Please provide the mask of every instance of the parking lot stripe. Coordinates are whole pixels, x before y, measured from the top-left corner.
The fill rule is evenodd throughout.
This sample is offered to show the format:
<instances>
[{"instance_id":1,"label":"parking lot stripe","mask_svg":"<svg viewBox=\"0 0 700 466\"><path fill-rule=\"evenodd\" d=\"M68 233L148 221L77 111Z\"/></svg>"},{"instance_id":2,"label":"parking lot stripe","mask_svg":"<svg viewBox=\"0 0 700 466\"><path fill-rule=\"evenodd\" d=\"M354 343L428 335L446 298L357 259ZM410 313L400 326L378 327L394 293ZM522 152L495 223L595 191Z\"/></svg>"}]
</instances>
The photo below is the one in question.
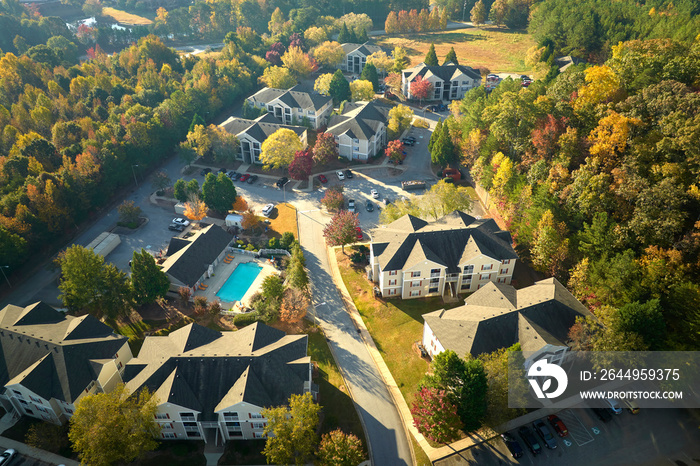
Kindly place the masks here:
<instances>
[{"instance_id":1,"label":"parking lot stripe","mask_svg":"<svg viewBox=\"0 0 700 466\"><path fill-rule=\"evenodd\" d=\"M576 442L580 446L584 445L593 441L594 439L588 429L576 414L571 410L567 409L556 414L564 421L571 436Z\"/></svg>"}]
</instances>

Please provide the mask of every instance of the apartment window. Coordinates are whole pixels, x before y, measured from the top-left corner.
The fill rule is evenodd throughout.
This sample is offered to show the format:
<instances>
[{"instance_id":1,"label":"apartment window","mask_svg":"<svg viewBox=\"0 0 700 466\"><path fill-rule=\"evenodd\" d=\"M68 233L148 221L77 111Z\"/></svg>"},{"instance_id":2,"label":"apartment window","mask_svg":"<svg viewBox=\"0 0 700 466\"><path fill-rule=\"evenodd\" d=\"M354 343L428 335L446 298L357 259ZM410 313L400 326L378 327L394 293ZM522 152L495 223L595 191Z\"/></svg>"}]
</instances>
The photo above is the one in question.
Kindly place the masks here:
<instances>
[{"instance_id":1,"label":"apartment window","mask_svg":"<svg viewBox=\"0 0 700 466\"><path fill-rule=\"evenodd\" d=\"M413 290L415 291L411 291L410 294L411 297L420 296L421 294L421 290Z\"/></svg>"},{"instance_id":2,"label":"apartment window","mask_svg":"<svg viewBox=\"0 0 700 466\"><path fill-rule=\"evenodd\" d=\"M269 105L268 106L267 105L268 111L272 112L274 109L275 108L271 105Z\"/></svg>"},{"instance_id":3,"label":"apartment window","mask_svg":"<svg viewBox=\"0 0 700 466\"><path fill-rule=\"evenodd\" d=\"M242 437L242 431L228 431L229 436L232 437Z\"/></svg>"},{"instance_id":4,"label":"apartment window","mask_svg":"<svg viewBox=\"0 0 700 466\"><path fill-rule=\"evenodd\" d=\"M489 280L490 278L490 274L481 274L480 279L483 280Z\"/></svg>"},{"instance_id":5,"label":"apartment window","mask_svg":"<svg viewBox=\"0 0 700 466\"><path fill-rule=\"evenodd\" d=\"M183 426L188 427L192 427L196 428L197 427L197 423L195 422L183 422Z\"/></svg>"},{"instance_id":6,"label":"apartment window","mask_svg":"<svg viewBox=\"0 0 700 466\"><path fill-rule=\"evenodd\" d=\"M72 414L71 415L75 412L73 410L69 408L65 408L65 412L68 414Z\"/></svg>"},{"instance_id":7,"label":"apartment window","mask_svg":"<svg viewBox=\"0 0 700 466\"><path fill-rule=\"evenodd\" d=\"M439 278L431 278L430 280L430 284L433 285L435 285L439 283Z\"/></svg>"},{"instance_id":8,"label":"apartment window","mask_svg":"<svg viewBox=\"0 0 700 466\"><path fill-rule=\"evenodd\" d=\"M241 429L240 422L226 422L226 425L229 430L236 431L240 431Z\"/></svg>"},{"instance_id":9,"label":"apartment window","mask_svg":"<svg viewBox=\"0 0 700 466\"><path fill-rule=\"evenodd\" d=\"M463 273L465 274L469 274L473 273L474 267L474 265L468 265L464 267Z\"/></svg>"},{"instance_id":10,"label":"apartment window","mask_svg":"<svg viewBox=\"0 0 700 466\"><path fill-rule=\"evenodd\" d=\"M502 264L506 265L510 264L510 259L505 259L507 260L503 260L502 263Z\"/></svg>"},{"instance_id":11,"label":"apartment window","mask_svg":"<svg viewBox=\"0 0 700 466\"><path fill-rule=\"evenodd\" d=\"M438 81L439 82L435 82L434 85L435 88L441 88L442 86L442 82Z\"/></svg>"},{"instance_id":12,"label":"apartment window","mask_svg":"<svg viewBox=\"0 0 700 466\"><path fill-rule=\"evenodd\" d=\"M491 264L485 264L487 265L482 265L481 270L487 271L492 269L493 265Z\"/></svg>"},{"instance_id":13,"label":"apartment window","mask_svg":"<svg viewBox=\"0 0 700 466\"><path fill-rule=\"evenodd\" d=\"M421 272L419 271L413 271L415 272L411 272L411 276L412 278L419 277L421 276Z\"/></svg>"},{"instance_id":14,"label":"apartment window","mask_svg":"<svg viewBox=\"0 0 700 466\"><path fill-rule=\"evenodd\" d=\"M252 425L252 429L256 430L260 430L263 429L265 424L261 422L253 422Z\"/></svg>"},{"instance_id":15,"label":"apartment window","mask_svg":"<svg viewBox=\"0 0 700 466\"><path fill-rule=\"evenodd\" d=\"M472 275L463 275L463 282L470 282L472 278Z\"/></svg>"},{"instance_id":16,"label":"apartment window","mask_svg":"<svg viewBox=\"0 0 700 466\"><path fill-rule=\"evenodd\" d=\"M193 421L195 420L195 416L194 413L188 412L190 413L180 413L180 417L182 421Z\"/></svg>"},{"instance_id":17,"label":"apartment window","mask_svg":"<svg viewBox=\"0 0 700 466\"><path fill-rule=\"evenodd\" d=\"M397 289L389 289L388 291L388 295L390 296L398 294L397 293Z\"/></svg>"},{"instance_id":18,"label":"apartment window","mask_svg":"<svg viewBox=\"0 0 700 466\"><path fill-rule=\"evenodd\" d=\"M160 424L161 429L173 429L173 424L171 423L162 423L164 424Z\"/></svg>"},{"instance_id":19,"label":"apartment window","mask_svg":"<svg viewBox=\"0 0 700 466\"><path fill-rule=\"evenodd\" d=\"M170 419L169 416L169 414L165 413L156 413L155 415L155 419L163 420L166 419Z\"/></svg>"},{"instance_id":20,"label":"apartment window","mask_svg":"<svg viewBox=\"0 0 700 466\"><path fill-rule=\"evenodd\" d=\"M502 269L500 272L500 274L507 274L509 269L505 268L507 269Z\"/></svg>"},{"instance_id":21,"label":"apartment window","mask_svg":"<svg viewBox=\"0 0 700 466\"><path fill-rule=\"evenodd\" d=\"M284 109L284 113L288 115L291 115L291 108L287 108L289 107L285 108Z\"/></svg>"},{"instance_id":22,"label":"apartment window","mask_svg":"<svg viewBox=\"0 0 700 466\"><path fill-rule=\"evenodd\" d=\"M463 282L461 286L461 290L466 290L470 288L471 284L472 283L467 283Z\"/></svg>"},{"instance_id":23,"label":"apartment window","mask_svg":"<svg viewBox=\"0 0 700 466\"><path fill-rule=\"evenodd\" d=\"M433 288L429 288L429 293L437 293L438 291L438 287L431 287Z\"/></svg>"},{"instance_id":24,"label":"apartment window","mask_svg":"<svg viewBox=\"0 0 700 466\"><path fill-rule=\"evenodd\" d=\"M308 110L307 113L309 115L314 115L314 111L312 110Z\"/></svg>"},{"instance_id":25,"label":"apartment window","mask_svg":"<svg viewBox=\"0 0 700 466\"><path fill-rule=\"evenodd\" d=\"M253 432L253 438L265 438L264 434L261 432Z\"/></svg>"},{"instance_id":26,"label":"apartment window","mask_svg":"<svg viewBox=\"0 0 700 466\"><path fill-rule=\"evenodd\" d=\"M437 268L439 269L431 269L431 276L436 275L440 275L441 269Z\"/></svg>"},{"instance_id":27,"label":"apartment window","mask_svg":"<svg viewBox=\"0 0 700 466\"><path fill-rule=\"evenodd\" d=\"M238 412L223 412L224 418L238 419Z\"/></svg>"},{"instance_id":28,"label":"apartment window","mask_svg":"<svg viewBox=\"0 0 700 466\"><path fill-rule=\"evenodd\" d=\"M497 282L500 283L506 283L506 278L498 278Z\"/></svg>"},{"instance_id":29,"label":"apartment window","mask_svg":"<svg viewBox=\"0 0 700 466\"><path fill-rule=\"evenodd\" d=\"M188 437L201 437L201 433L198 431L188 431L186 432Z\"/></svg>"},{"instance_id":30,"label":"apartment window","mask_svg":"<svg viewBox=\"0 0 700 466\"><path fill-rule=\"evenodd\" d=\"M161 434L163 439L173 439L177 438L177 435L175 433L169 432L162 432Z\"/></svg>"},{"instance_id":31,"label":"apartment window","mask_svg":"<svg viewBox=\"0 0 700 466\"><path fill-rule=\"evenodd\" d=\"M391 270L393 271L389 271L389 275L391 276L395 276L397 275L397 271L395 270Z\"/></svg>"},{"instance_id":32,"label":"apartment window","mask_svg":"<svg viewBox=\"0 0 700 466\"><path fill-rule=\"evenodd\" d=\"M414 281L413 283L412 281L410 287L417 287L421 286L421 282L419 281Z\"/></svg>"},{"instance_id":33,"label":"apartment window","mask_svg":"<svg viewBox=\"0 0 700 466\"><path fill-rule=\"evenodd\" d=\"M395 279L393 280L389 280L389 286L395 286L397 284L397 280Z\"/></svg>"}]
</instances>

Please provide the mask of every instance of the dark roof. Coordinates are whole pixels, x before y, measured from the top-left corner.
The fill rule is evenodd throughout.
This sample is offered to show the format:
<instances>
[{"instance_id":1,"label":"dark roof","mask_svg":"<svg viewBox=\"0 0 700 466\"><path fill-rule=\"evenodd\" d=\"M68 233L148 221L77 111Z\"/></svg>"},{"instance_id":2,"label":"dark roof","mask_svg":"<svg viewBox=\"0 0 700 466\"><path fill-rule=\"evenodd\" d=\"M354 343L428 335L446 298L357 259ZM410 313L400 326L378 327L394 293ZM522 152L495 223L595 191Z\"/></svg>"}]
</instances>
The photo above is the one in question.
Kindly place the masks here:
<instances>
[{"instance_id":1,"label":"dark roof","mask_svg":"<svg viewBox=\"0 0 700 466\"><path fill-rule=\"evenodd\" d=\"M170 276L191 287L200 279L207 269L229 244L234 237L218 225L211 225L201 230L198 235L188 240L189 244L184 247L180 247L175 254L168 256L163 265L163 271ZM181 239L177 239L178 244Z\"/></svg>"},{"instance_id":2,"label":"dark roof","mask_svg":"<svg viewBox=\"0 0 700 466\"><path fill-rule=\"evenodd\" d=\"M388 114L391 109L391 107L377 101L372 102L354 103L347 103L344 107L342 114L331 116L328 123L327 131L335 136L346 134L352 138L368 140L377 133L381 125L386 125L388 120Z\"/></svg>"},{"instance_id":3,"label":"dark roof","mask_svg":"<svg viewBox=\"0 0 700 466\"><path fill-rule=\"evenodd\" d=\"M128 341L127 337L116 335L111 328L89 315L78 317L68 316L43 303L39 302L24 308L10 304L0 311L0 384L4 385L18 383L45 399L55 398L72 404L91 382L97 378L97 372L92 364L92 360L111 359Z\"/></svg>"},{"instance_id":4,"label":"dark roof","mask_svg":"<svg viewBox=\"0 0 700 466\"><path fill-rule=\"evenodd\" d=\"M380 46L369 44L367 41L363 44L349 43L340 44L345 54L346 55L352 52L356 51L360 52L363 56L368 56L376 52L384 50Z\"/></svg>"},{"instance_id":5,"label":"dark roof","mask_svg":"<svg viewBox=\"0 0 700 466\"><path fill-rule=\"evenodd\" d=\"M288 89L263 88L255 94L249 97L248 100L255 104L263 103L267 105L277 100L292 108L301 108L305 110L311 109L316 111L322 108L332 101L331 97L322 95L316 92L309 92L306 87L296 86Z\"/></svg>"},{"instance_id":6,"label":"dark roof","mask_svg":"<svg viewBox=\"0 0 700 466\"><path fill-rule=\"evenodd\" d=\"M306 127L301 126L283 125L280 120L268 113L259 117L255 120L249 120L235 117L231 117L220 125L223 129L232 134L237 135L246 134L258 141L262 143L271 135L281 128L289 129L295 132L298 136L302 136L307 131Z\"/></svg>"},{"instance_id":7,"label":"dark roof","mask_svg":"<svg viewBox=\"0 0 700 466\"><path fill-rule=\"evenodd\" d=\"M161 403L171 403L200 412L199 421L214 420L218 411L243 401L262 407L285 405L292 394L304 393L304 383L308 382L310 359L307 355L307 335L289 335L260 323L256 323L236 332L215 332L195 324L176 331L165 337L147 337L138 356L127 364L124 377L128 387L132 391L147 387L158 395ZM183 351L183 341L189 342Z\"/></svg>"},{"instance_id":8,"label":"dark roof","mask_svg":"<svg viewBox=\"0 0 700 466\"><path fill-rule=\"evenodd\" d=\"M510 285L488 283L467 298L464 305L453 309L436 311L424 315L424 321L431 329L443 347L454 351L463 358L468 354L475 356L511 346L519 341L523 351L535 351L547 344L565 347L569 330L574 323L577 316L593 316L590 312L554 278L542 280L527 288L516 290Z\"/></svg>"},{"instance_id":9,"label":"dark roof","mask_svg":"<svg viewBox=\"0 0 700 466\"><path fill-rule=\"evenodd\" d=\"M439 66L429 66L424 63L422 63L411 68L404 70L403 74L406 78L408 82L412 82L418 76L425 78L433 74L444 81L452 81L454 76L461 72L473 79L481 81L481 76L479 72L470 67L462 65L457 65L452 62L447 63Z\"/></svg>"},{"instance_id":10,"label":"dark roof","mask_svg":"<svg viewBox=\"0 0 700 466\"><path fill-rule=\"evenodd\" d=\"M408 214L383 227L372 230L372 247L374 257L379 263L382 270L400 270L411 267L422 260L429 260L446 267L448 273L458 273L460 266L479 254L498 260L515 259L519 258L512 247L512 242L509 232L501 231L493 219L476 219L461 211L455 211L431 223Z\"/></svg>"}]
</instances>

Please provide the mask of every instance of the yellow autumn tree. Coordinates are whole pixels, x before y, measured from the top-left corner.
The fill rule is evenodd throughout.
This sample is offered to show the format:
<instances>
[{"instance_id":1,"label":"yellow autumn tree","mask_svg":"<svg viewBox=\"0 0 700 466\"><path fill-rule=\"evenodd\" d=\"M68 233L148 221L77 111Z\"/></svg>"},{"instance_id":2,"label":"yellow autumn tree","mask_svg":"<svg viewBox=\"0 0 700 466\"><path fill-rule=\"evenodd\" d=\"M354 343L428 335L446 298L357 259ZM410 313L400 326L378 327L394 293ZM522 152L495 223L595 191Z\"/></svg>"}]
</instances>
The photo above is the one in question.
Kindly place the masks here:
<instances>
[{"instance_id":1,"label":"yellow autumn tree","mask_svg":"<svg viewBox=\"0 0 700 466\"><path fill-rule=\"evenodd\" d=\"M303 150L303 146L299 138L295 132L286 128L280 128L262 143L260 159L265 165L264 169L287 168L294 158L295 152Z\"/></svg>"},{"instance_id":2,"label":"yellow autumn tree","mask_svg":"<svg viewBox=\"0 0 700 466\"><path fill-rule=\"evenodd\" d=\"M316 80L314 84L314 89L320 94L328 96L330 95L329 91L330 87L330 83L333 77L333 73L326 73L320 75Z\"/></svg>"},{"instance_id":3,"label":"yellow autumn tree","mask_svg":"<svg viewBox=\"0 0 700 466\"><path fill-rule=\"evenodd\" d=\"M198 196L194 195L190 195L187 202L184 205L185 209L184 214L187 218L193 221L201 221L207 214L207 208L205 203Z\"/></svg>"},{"instance_id":4,"label":"yellow autumn tree","mask_svg":"<svg viewBox=\"0 0 700 466\"><path fill-rule=\"evenodd\" d=\"M585 70L585 78L586 84L579 89L577 98L574 104L574 109L579 110L589 105L594 105L612 100L621 93L621 83L619 78L610 67L604 65L602 66L594 66Z\"/></svg>"},{"instance_id":5,"label":"yellow autumn tree","mask_svg":"<svg viewBox=\"0 0 700 466\"><path fill-rule=\"evenodd\" d=\"M506 190L505 189L507 185L512 178L513 174L513 163L509 157L505 156L500 152L493 157L492 166L497 170L493 179L491 193L499 197L504 195Z\"/></svg>"},{"instance_id":6,"label":"yellow autumn tree","mask_svg":"<svg viewBox=\"0 0 700 466\"><path fill-rule=\"evenodd\" d=\"M589 137L591 143L590 152L594 157L603 171L609 172L621 164L620 155L623 154L627 146L630 131L632 126L639 124L641 121L637 119L624 116L614 111L609 111L608 115L599 120L597 127L592 130Z\"/></svg>"},{"instance_id":7,"label":"yellow autumn tree","mask_svg":"<svg viewBox=\"0 0 700 466\"><path fill-rule=\"evenodd\" d=\"M350 83L350 88L353 101L370 101L374 98L374 93L373 86L371 82L366 80L357 80Z\"/></svg>"},{"instance_id":8,"label":"yellow autumn tree","mask_svg":"<svg viewBox=\"0 0 700 466\"><path fill-rule=\"evenodd\" d=\"M335 68L345 57L344 51L339 43L334 41L325 41L313 50L313 55L318 64L330 68Z\"/></svg>"},{"instance_id":9,"label":"yellow autumn tree","mask_svg":"<svg viewBox=\"0 0 700 466\"><path fill-rule=\"evenodd\" d=\"M300 79L307 78L314 69L315 65L312 59L299 47L291 47L282 55L281 59L285 66L295 78Z\"/></svg>"}]
</instances>

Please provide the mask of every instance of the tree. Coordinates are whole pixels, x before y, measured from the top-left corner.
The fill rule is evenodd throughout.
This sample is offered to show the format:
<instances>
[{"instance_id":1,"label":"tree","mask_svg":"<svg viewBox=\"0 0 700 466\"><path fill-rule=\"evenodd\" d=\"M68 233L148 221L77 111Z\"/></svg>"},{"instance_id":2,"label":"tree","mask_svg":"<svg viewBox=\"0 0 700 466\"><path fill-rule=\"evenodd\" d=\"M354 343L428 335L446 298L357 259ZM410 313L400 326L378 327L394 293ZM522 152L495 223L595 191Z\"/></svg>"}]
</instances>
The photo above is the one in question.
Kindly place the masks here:
<instances>
[{"instance_id":1,"label":"tree","mask_svg":"<svg viewBox=\"0 0 700 466\"><path fill-rule=\"evenodd\" d=\"M78 245L74 245L58 255L57 263L61 268L61 277L59 287L61 294L59 298L65 307L74 312L86 311L98 318L103 316L113 319L120 315L126 314L130 306L131 292L127 276L112 264L105 264L104 258L93 251Z\"/></svg>"},{"instance_id":2,"label":"tree","mask_svg":"<svg viewBox=\"0 0 700 466\"><path fill-rule=\"evenodd\" d=\"M262 296L267 299L276 300L280 301L284 293L284 287L282 279L276 275L268 275L263 281L261 286L261 290Z\"/></svg>"},{"instance_id":3,"label":"tree","mask_svg":"<svg viewBox=\"0 0 700 466\"><path fill-rule=\"evenodd\" d=\"M332 98L333 96L334 104L337 105L342 101L350 100L351 96L350 86L347 80L340 69L337 69L334 73L329 85L329 93Z\"/></svg>"},{"instance_id":4,"label":"tree","mask_svg":"<svg viewBox=\"0 0 700 466\"><path fill-rule=\"evenodd\" d=\"M569 241L566 226L563 222L556 222L551 210L547 210L542 216L538 223L533 243L532 251L532 260L535 268L552 276L557 276L562 272L564 262L568 257L568 249Z\"/></svg>"},{"instance_id":5,"label":"tree","mask_svg":"<svg viewBox=\"0 0 700 466\"><path fill-rule=\"evenodd\" d=\"M166 189L170 185L171 181L169 177L166 172L162 171L157 171L153 176L152 183L152 187L158 192Z\"/></svg>"},{"instance_id":6,"label":"tree","mask_svg":"<svg viewBox=\"0 0 700 466\"><path fill-rule=\"evenodd\" d=\"M457 150L450 135L449 126L445 123L443 123L440 134L437 137L436 141L433 143L431 153L431 161L437 165L444 167L457 160Z\"/></svg>"},{"instance_id":7,"label":"tree","mask_svg":"<svg viewBox=\"0 0 700 466\"><path fill-rule=\"evenodd\" d=\"M193 221L200 221L207 216L208 210L205 202L200 199L199 196L192 194L188 195L188 201L184 205L184 216Z\"/></svg>"},{"instance_id":8,"label":"tree","mask_svg":"<svg viewBox=\"0 0 700 466\"><path fill-rule=\"evenodd\" d=\"M159 434L159 427L155 419L158 401L146 388L131 396L123 384L119 384L110 393L86 394L77 403L75 412L70 419L69 439L81 459L81 463L99 466L107 466L119 462L131 462L146 452L153 450L159 445L153 436Z\"/></svg>"},{"instance_id":9,"label":"tree","mask_svg":"<svg viewBox=\"0 0 700 466\"><path fill-rule=\"evenodd\" d=\"M247 209L242 215L241 225L242 229L247 230L251 230L255 229L259 225L260 221L259 219L251 209Z\"/></svg>"},{"instance_id":10,"label":"tree","mask_svg":"<svg viewBox=\"0 0 700 466\"><path fill-rule=\"evenodd\" d=\"M313 160L318 165L324 165L336 161L339 155L338 149L335 143L334 135L326 132L327 133L319 133L317 136L316 142L313 149Z\"/></svg>"},{"instance_id":11,"label":"tree","mask_svg":"<svg viewBox=\"0 0 700 466\"><path fill-rule=\"evenodd\" d=\"M340 189L332 189L336 187L331 185L326 191L324 196L320 201L323 206L329 211L338 211L344 206L345 202L343 194Z\"/></svg>"},{"instance_id":12,"label":"tree","mask_svg":"<svg viewBox=\"0 0 700 466\"><path fill-rule=\"evenodd\" d=\"M340 44L334 41L326 41L313 50L313 55L317 63L322 66L333 69L337 67L343 60L345 56L344 52Z\"/></svg>"},{"instance_id":13,"label":"tree","mask_svg":"<svg viewBox=\"0 0 700 466\"><path fill-rule=\"evenodd\" d=\"M413 111L405 105L399 104L389 111L388 131L390 135L390 138L397 137L410 127L413 119Z\"/></svg>"},{"instance_id":14,"label":"tree","mask_svg":"<svg viewBox=\"0 0 700 466\"><path fill-rule=\"evenodd\" d=\"M431 136L428 143L428 151L432 154L433 147L435 143L442 133L442 128L443 124L441 118L439 118L435 128L433 132L432 131Z\"/></svg>"},{"instance_id":15,"label":"tree","mask_svg":"<svg viewBox=\"0 0 700 466\"><path fill-rule=\"evenodd\" d=\"M204 314L208 307L208 301L206 297L207 296L195 296L193 300L195 314Z\"/></svg>"},{"instance_id":16,"label":"tree","mask_svg":"<svg viewBox=\"0 0 700 466\"><path fill-rule=\"evenodd\" d=\"M344 254L344 245L353 243L357 241L357 229L359 226L359 218L357 213L352 213L346 210L340 210L331 220L329 224L324 227L323 234L327 243L331 246L336 246L340 245Z\"/></svg>"},{"instance_id":17,"label":"tree","mask_svg":"<svg viewBox=\"0 0 700 466\"><path fill-rule=\"evenodd\" d=\"M390 11L385 22L385 34L394 34L399 32L399 26L397 13L394 11Z\"/></svg>"},{"instance_id":18,"label":"tree","mask_svg":"<svg viewBox=\"0 0 700 466\"><path fill-rule=\"evenodd\" d=\"M404 159L404 153L403 155L404 148L404 144L399 140L392 140L387 144L387 148L385 150L385 154L390 160L394 162L398 162Z\"/></svg>"},{"instance_id":19,"label":"tree","mask_svg":"<svg viewBox=\"0 0 700 466\"><path fill-rule=\"evenodd\" d=\"M451 47L449 51L446 56L443 64L447 64L447 63L451 62L456 65L459 65L458 61L454 47Z\"/></svg>"},{"instance_id":20,"label":"tree","mask_svg":"<svg viewBox=\"0 0 700 466\"><path fill-rule=\"evenodd\" d=\"M52 452L58 453L70 448L70 443L68 436L69 424L57 425L45 422L39 422L31 425L25 437L25 443L32 447Z\"/></svg>"},{"instance_id":21,"label":"tree","mask_svg":"<svg viewBox=\"0 0 700 466\"><path fill-rule=\"evenodd\" d=\"M271 88L288 89L296 85L297 81L293 74L288 68L277 66L272 66L265 69L262 76L258 79Z\"/></svg>"},{"instance_id":22,"label":"tree","mask_svg":"<svg viewBox=\"0 0 700 466\"><path fill-rule=\"evenodd\" d=\"M400 46L396 46L393 51L394 64L393 71L399 73L405 69L409 65L410 61L408 57L408 53L406 49Z\"/></svg>"},{"instance_id":23,"label":"tree","mask_svg":"<svg viewBox=\"0 0 700 466\"><path fill-rule=\"evenodd\" d=\"M377 69L373 63L367 62L363 68L360 78L361 80L368 81L372 84L374 93L377 92L379 88L379 80L377 72Z\"/></svg>"},{"instance_id":24,"label":"tree","mask_svg":"<svg viewBox=\"0 0 700 466\"><path fill-rule=\"evenodd\" d=\"M636 301L625 305L620 308L618 312L619 316L619 330L623 332L637 333L642 338L651 351L656 351L663 350L662 346L666 337L666 325L659 300L653 299L643 303Z\"/></svg>"},{"instance_id":25,"label":"tree","mask_svg":"<svg viewBox=\"0 0 700 466\"><path fill-rule=\"evenodd\" d=\"M417 76L410 84L410 93L413 98L419 98L419 105L423 106L422 105L422 100L433 96L433 92L434 88L432 83L428 80L424 80L421 76Z\"/></svg>"},{"instance_id":26,"label":"tree","mask_svg":"<svg viewBox=\"0 0 700 466\"><path fill-rule=\"evenodd\" d=\"M299 466L303 465L314 452L318 442L316 431L319 420L319 414L321 407L314 402L310 393L305 393L301 395L292 394L289 400L289 407L282 406L274 408L268 408L261 411L262 416L268 420L262 433L268 437L263 451L269 464L295 464Z\"/></svg>"},{"instance_id":27,"label":"tree","mask_svg":"<svg viewBox=\"0 0 700 466\"><path fill-rule=\"evenodd\" d=\"M291 178L295 180L302 180L307 179L311 173L313 165L313 159L308 149L295 152L294 158L290 164L288 170Z\"/></svg>"},{"instance_id":28,"label":"tree","mask_svg":"<svg viewBox=\"0 0 700 466\"><path fill-rule=\"evenodd\" d=\"M300 322L307 313L310 302L308 294L296 288L289 288L285 290L281 305L279 317L281 321L293 324Z\"/></svg>"},{"instance_id":29,"label":"tree","mask_svg":"<svg viewBox=\"0 0 700 466\"><path fill-rule=\"evenodd\" d=\"M212 173L208 173L205 178L205 181L202 187L202 196L204 201L208 208L218 211L220 213L226 213L231 210L237 196L236 189L231 179L224 173L220 173L216 176Z\"/></svg>"},{"instance_id":30,"label":"tree","mask_svg":"<svg viewBox=\"0 0 700 466\"><path fill-rule=\"evenodd\" d=\"M414 426L424 435L432 441L446 444L451 442L457 438L461 423L456 407L448 398L444 390L439 390L434 388L422 387L418 392L411 407L411 412L413 419Z\"/></svg>"},{"instance_id":31,"label":"tree","mask_svg":"<svg viewBox=\"0 0 700 466\"><path fill-rule=\"evenodd\" d=\"M337 429L327 434L323 434L317 454L320 460L321 466L355 466L363 462L366 457L362 447L362 443L354 434L346 434L339 429Z\"/></svg>"},{"instance_id":32,"label":"tree","mask_svg":"<svg viewBox=\"0 0 700 466\"><path fill-rule=\"evenodd\" d=\"M282 55L281 59L285 66L297 80L307 78L316 67L314 60L299 47L291 47Z\"/></svg>"},{"instance_id":33,"label":"tree","mask_svg":"<svg viewBox=\"0 0 700 466\"><path fill-rule=\"evenodd\" d=\"M361 80L356 80L349 84L353 101L371 101L374 96L374 90L372 85L369 81Z\"/></svg>"},{"instance_id":34,"label":"tree","mask_svg":"<svg viewBox=\"0 0 700 466\"><path fill-rule=\"evenodd\" d=\"M188 182L187 181L186 190L187 196L199 196L200 194L200 189L198 181L199 180L193 179Z\"/></svg>"},{"instance_id":35,"label":"tree","mask_svg":"<svg viewBox=\"0 0 700 466\"><path fill-rule=\"evenodd\" d=\"M217 300L210 302L207 310L210 315L214 317L219 316L220 313L222 309L222 303L217 298Z\"/></svg>"},{"instance_id":36,"label":"tree","mask_svg":"<svg viewBox=\"0 0 700 466\"><path fill-rule=\"evenodd\" d=\"M192 289L186 286L182 286L178 288L178 294L180 297L182 304L186 306L188 303L192 295Z\"/></svg>"},{"instance_id":37,"label":"tree","mask_svg":"<svg viewBox=\"0 0 700 466\"><path fill-rule=\"evenodd\" d=\"M471 212L473 201L466 187L458 187L451 183L447 183L443 180L441 180L431 187L430 190L418 199L417 203L420 208L421 217L426 218L430 216L435 220L456 210Z\"/></svg>"},{"instance_id":38,"label":"tree","mask_svg":"<svg viewBox=\"0 0 700 466\"><path fill-rule=\"evenodd\" d=\"M520 342L508 348L502 348L491 353L479 355L479 359L483 362L488 381L487 400L487 425L494 427L498 426L518 416L525 414L525 410L521 408L509 408L509 391L515 396L515 393L527 393L526 378L522 365L518 367L517 358L521 358ZM522 376L513 378L509 377L510 371L520 370ZM509 362L509 358L516 358L516 361ZM513 390L509 390L510 384L514 385Z\"/></svg>"},{"instance_id":39,"label":"tree","mask_svg":"<svg viewBox=\"0 0 700 466\"><path fill-rule=\"evenodd\" d=\"M131 282L134 298L137 303L141 305L149 304L154 302L160 297L164 297L168 291L170 286L170 282L166 274L160 269L152 255L142 248L141 251L134 251L131 264Z\"/></svg>"},{"instance_id":40,"label":"tree","mask_svg":"<svg viewBox=\"0 0 700 466\"><path fill-rule=\"evenodd\" d=\"M352 38L347 26L344 22L343 24L338 37L338 42L341 44L348 43L352 43Z\"/></svg>"},{"instance_id":41,"label":"tree","mask_svg":"<svg viewBox=\"0 0 700 466\"><path fill-rule=\"evenodd\" d=\"M384 51L377 51L367 57L365 68L369 64L373 65L377 71L381 72L382 77L386 76L386 75L394 66L394 59Z\"/></svg>"},{"instance_id":42,"label":"tree","mask_svg":"<svg viewBox=\"0 0 700 466\"><path fill-rule=\"evenodd\" d=\"M434 44L431 43L430 47L424 59L424 63L428 66L438 66L439 64L437 56L435 50Z\"/></svg>"},{"instance_id":43,"label":"tree","mask_svg":"<svg viewBox=\"0 0 700 466\"><path fill-rule=\"evenodd\" d=\"M329 73L324 73L319 76L316 80L314 84L314 90L323 95L330 96L330 85L333 78L333 74Z\"/></svg>"},{"instance_id":44,"label":"tree","mask_svg":"<svg viewBox=\"0 0 700 466\"><path fill-rule=\"evenodd\" d=\"M260 159L264 164L266 170L277 168L287 168L294 159L295 153L303 149L302 143L297 135L293 130L286 128L280 128L267 138L263 143L261 149Z\"/></svg>"},{"instance_id":45,"label":"tree","mask_svg":"<svg viewBox=\"0 0 700 466\"><path fill-rule=\"evenodd\" d=\"M135 228L137 226L139 218L142 213L141 208L135 204L133 200L127 200L122 202L117 208L119 215L119 222L125 224L131 228Z\"/></svg>"},{"instance_id":46,"label":"tree","mask_svg":"<svg viewBox=\"0 0 700 466\"><path fill-rule=\"evenodd\" d=\"M308 287L309 283L309 279L305 267L305 261L303 253L297 242L292 247L292 255L287 267L287 280L290 287L301 291L307 294L309 293Z\"/></svg>"}]
</instances>

